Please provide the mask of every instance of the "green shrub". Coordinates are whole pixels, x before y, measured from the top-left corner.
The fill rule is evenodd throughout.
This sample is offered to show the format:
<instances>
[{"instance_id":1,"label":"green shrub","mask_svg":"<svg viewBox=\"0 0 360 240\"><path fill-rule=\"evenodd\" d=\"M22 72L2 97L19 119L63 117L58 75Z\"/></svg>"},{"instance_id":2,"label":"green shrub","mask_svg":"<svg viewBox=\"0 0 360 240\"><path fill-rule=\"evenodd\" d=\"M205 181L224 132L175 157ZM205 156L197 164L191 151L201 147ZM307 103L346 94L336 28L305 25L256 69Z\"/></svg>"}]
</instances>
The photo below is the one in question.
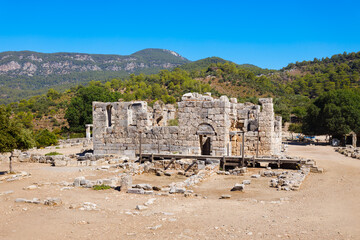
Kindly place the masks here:
<instances>
[{"instance_id":1,"label":"green shrub","mask_svg":"<svg viewBox=\"0 0 360 240\"><path fill-rule=\"evenodd\" d=\"M178 119L171 119L168 121L168 125L171 126L178 126Z\"/></svg>"},{"instance_id":2,"label":"green shrub","mask_svg":"<svg viewBox=\"0 0 360 240\"><path fill-rule=\"evenodd\" d=\"M37 147L43 147L52 145L56 145L58 141L56 135L48 130L47 129L43 129L45 130L42 130L38 133L35 136L36 143Z\"/></svg>"},{"instance_id":3,"label":"green shrub","mask_svg":"<svg viewBox=\"0 0 360 240\"><path fill-rule=\"evenodd\" d=\"M70 138L84 138L85 136L85 132L81 132L83 133L70 133Z\"/></svg>"},{"instance_id":4,"label":"green shrub","mask_svg":"<svg viewBox=\"0 0 360 240\"><path fill-rule=\"evenodd\" d=\"M112 188L111 187L107 185L101 184L103 185L95 185L93 186L93 190L104 190Z\"/></svg>"},{"instance_id":5,"label":"green shrub","mask_svg":"<svg viewBox=\"0 0 360 240\"><path fill-rule=\"evenodd\" d=\"M62 153L56 152L52 152L45 154L45 156L49 156L60 155L64 155Z\"/></svg>"}]
</instances>

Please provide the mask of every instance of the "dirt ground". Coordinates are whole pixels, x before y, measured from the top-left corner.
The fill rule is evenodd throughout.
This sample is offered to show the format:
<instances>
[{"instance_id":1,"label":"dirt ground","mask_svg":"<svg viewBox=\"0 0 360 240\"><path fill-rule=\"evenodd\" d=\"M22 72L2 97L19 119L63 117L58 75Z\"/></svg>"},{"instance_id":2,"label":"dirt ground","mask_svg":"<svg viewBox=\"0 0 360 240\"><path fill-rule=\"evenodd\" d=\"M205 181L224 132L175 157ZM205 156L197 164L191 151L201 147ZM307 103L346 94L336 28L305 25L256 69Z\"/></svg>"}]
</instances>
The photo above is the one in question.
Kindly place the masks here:
<instances>
[{"instance_id":1,"label":"dirt ground","mask_svg":"<svg viewBox=\"0 0 360 240\"><path fill-rule=\"evenodd\" d=\"M31 172L31 177L11 182L0 183L0 193L10 190L14 193L0 196L0 239L360 239L360 161L337 153L330 146L289 146L287 155L300 156L314 159L325 170L323 174L310 173L302 185L300 191L284 192L268 187L270 178L251 179L251 183L244 193L229 192L234 183L241 183L243 179L250 179L250 175L260 170L252 168L246 176L229 176L215 175L191 189L200 196L194 197L185 197L181 195L160 196L128 194L110 189L99 191L82 188L75 188L68 190L59 190L64 187L53 183L64 181L73 182L75 177L84 176L89 179L107 176L115 176L120 172L113 169L106 171L85 167L70 167L51 167L45 164L24 163L14 165L15 170ZM62 199L62 205L53 207L37 204L15 202L16 197L29 199L34 197L42 199L49 197L58 197ZM147 175L134 177L134 182L168 184L171 179ZM151 198L156 198L155 202L148 209L141 211L135 210L136 205L144 203ZM81 210L73 206L81 206L85 201L97 204L96 210ZM41 185L38 189L30 190L22 189L34 183ZM233 195L230 199L218 199L223 194ZM170 181L183 181L182 177L173 177ZM0 167L2 171L7 170L7 164L3 163Z\"/></svg>"}]
</instances>

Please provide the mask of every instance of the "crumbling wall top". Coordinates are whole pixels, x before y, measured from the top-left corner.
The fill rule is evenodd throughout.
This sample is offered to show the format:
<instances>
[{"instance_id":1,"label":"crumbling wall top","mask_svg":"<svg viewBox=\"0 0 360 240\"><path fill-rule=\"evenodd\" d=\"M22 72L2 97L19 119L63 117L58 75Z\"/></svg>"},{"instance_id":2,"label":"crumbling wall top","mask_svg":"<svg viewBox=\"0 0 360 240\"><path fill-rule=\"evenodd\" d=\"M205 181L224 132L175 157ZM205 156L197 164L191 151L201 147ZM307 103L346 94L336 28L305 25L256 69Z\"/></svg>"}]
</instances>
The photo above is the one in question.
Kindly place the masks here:
<instances>
[{"instance_id":1,"label":"crumbling wall top","mask_svg":"<svg viewBox=\"0 0 360 240\"><path fill-rule=\"evenodd\" d=\"M273 103L273 99L271 98L259 98L259 102L260 104L269 103Z\"/></svg>"},{"instance_id":2,"label":"crumbling wall top","mask_svg":"<svg viewBox=\"0 0 360 240\"><path fill-rule=\"evenodd\" d=\"M204 95L197 93L187 93L183 95L181 99L183 101L212 101L216 100L224 102L229 102L229 98L228 97L224 95L219 98L221 99L213 99L215 98L211 97L211 93L205 93ZM234 99L231 101L235 101Z\"/></svg>"}]
</instances>

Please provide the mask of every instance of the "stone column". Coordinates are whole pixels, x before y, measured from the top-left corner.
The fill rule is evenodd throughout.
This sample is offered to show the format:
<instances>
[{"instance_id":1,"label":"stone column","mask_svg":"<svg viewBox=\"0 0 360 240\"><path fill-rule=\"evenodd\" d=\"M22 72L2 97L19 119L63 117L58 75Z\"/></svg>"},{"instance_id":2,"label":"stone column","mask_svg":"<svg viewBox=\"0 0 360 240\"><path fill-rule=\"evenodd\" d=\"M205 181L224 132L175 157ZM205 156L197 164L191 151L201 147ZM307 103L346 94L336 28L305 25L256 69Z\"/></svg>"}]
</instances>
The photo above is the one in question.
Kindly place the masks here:
<instances>
[{"instance_id":1,"label":"stone column","mask_svg":"<svg viewBox=\"0 0 360 240\"><path fill-rule=\"evenodd\" d=\"M259 127L258 131L259 131L260 140L259 153L262 155L273 155L274 145L273 141L274 131L274 114L273 107L272 98L261 98L260 97L259 102L262 106L262 110L259 114Z\"/></svg>"},{"instance_id":2,"label":"stone column","mask_svg":"<svg viewBox=\"0 0 360 240\"><path fill-rule=\"evenodd\" d=\"M86 125L86 139L89 141L91 141L91 127L94 125L90 124L86 124L85 127Z\"/></svg>"},{"instance_id":3,"label":"stone column","mask_svg":"<svg viewBox=\"0 0 360 240\"><path fill-rule=\"evenodd\" d=\"M357 146L357 136L353 131L352 136L352 144L355 149Z\"/></svg>"}]
</instances>

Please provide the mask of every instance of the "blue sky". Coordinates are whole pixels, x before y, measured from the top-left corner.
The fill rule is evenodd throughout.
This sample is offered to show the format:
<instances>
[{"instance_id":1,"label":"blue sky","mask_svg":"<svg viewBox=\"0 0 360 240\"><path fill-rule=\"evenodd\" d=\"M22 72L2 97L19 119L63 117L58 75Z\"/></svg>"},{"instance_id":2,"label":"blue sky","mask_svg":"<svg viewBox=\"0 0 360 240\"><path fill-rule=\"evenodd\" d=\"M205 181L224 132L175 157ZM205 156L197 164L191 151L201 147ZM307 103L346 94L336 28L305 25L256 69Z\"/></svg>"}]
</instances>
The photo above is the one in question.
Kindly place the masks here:
<instances>
[{"instance_id":1,"label":"blue sky","mask_svg":"<svg viewBox=\"0 0 360 240\"><path fill-rule=\"evenodd\" d=\"M207 57L216 56L239 63L251 63L261 67L278 69L292 62L324 57L339 53L360 51L360 19L359 15L360 1L298 1L294 0L280 1L210 1L169 1L75 1L6 1L0 0L0 51L8 51L29 50L43 52L73 52L115 54L127 55L145 48L161 48L174 50L192 61Z\"/></svg>"}]
</instances>

